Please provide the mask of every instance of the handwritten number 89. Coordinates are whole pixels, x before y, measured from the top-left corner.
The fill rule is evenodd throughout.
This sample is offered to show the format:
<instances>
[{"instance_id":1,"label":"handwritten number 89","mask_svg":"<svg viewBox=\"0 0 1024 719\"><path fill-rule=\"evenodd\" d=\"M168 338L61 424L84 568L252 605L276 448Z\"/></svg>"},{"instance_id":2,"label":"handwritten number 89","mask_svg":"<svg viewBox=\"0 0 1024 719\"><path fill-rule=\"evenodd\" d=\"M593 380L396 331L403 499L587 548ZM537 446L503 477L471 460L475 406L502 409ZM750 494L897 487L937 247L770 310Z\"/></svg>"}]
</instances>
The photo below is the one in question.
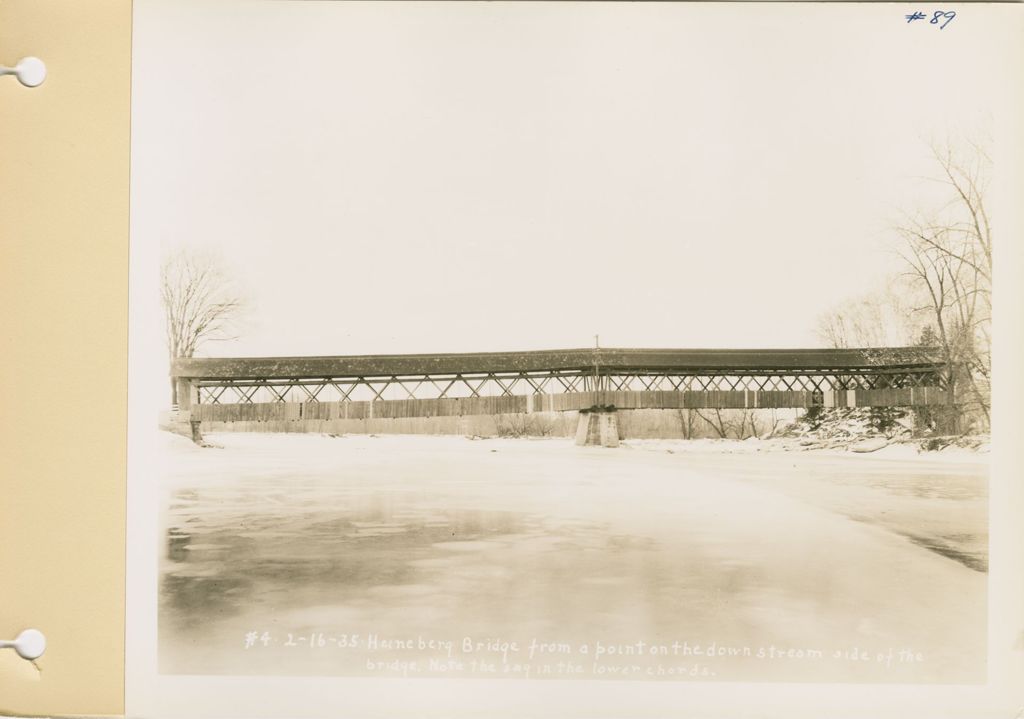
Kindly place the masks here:
<instances>
[{"instance_id":1,"label":"handwritten number 89","mask_svg":"<svg viewBox=\"0 0 1024 719\"><path fill-rule=\"evenodd\" d=\"M930 24L939 24L941 18L945 18L945 22L940 25L940 30L943 29L956 17L956 11L935 11L930 21Z\"/></svg>"}]
</instances>

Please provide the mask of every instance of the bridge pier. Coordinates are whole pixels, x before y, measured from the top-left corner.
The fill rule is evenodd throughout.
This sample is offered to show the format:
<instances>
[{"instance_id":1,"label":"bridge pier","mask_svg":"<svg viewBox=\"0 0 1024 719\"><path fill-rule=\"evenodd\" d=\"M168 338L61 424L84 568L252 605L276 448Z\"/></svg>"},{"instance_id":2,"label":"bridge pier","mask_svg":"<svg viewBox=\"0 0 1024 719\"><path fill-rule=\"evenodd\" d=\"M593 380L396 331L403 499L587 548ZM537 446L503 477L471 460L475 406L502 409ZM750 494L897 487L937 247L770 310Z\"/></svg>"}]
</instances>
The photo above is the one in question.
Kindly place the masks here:
<instances>
[{"instance_id":1,"label":"bridge pier","mask_svg":"<svg viewBox=\"0 0 1024 719\"><path fill-rule=\"evenodd\" d=\"M620 438L617 412L615 408L594 407L580 411L575 440L576 446L591 446L618 447Z\"/></svg>"},{"instance_id":2,"label":"bridge pier","mask_svg":"<svg viewBox=\"0 0 1024 719\"><path fill-rule=\"evenodd\" d=\"M190 410L193 405L199 403L199 388L190 378L176 377L174 379L176 386L176 399L179 410Z\"/></svg>"}]
</instances>

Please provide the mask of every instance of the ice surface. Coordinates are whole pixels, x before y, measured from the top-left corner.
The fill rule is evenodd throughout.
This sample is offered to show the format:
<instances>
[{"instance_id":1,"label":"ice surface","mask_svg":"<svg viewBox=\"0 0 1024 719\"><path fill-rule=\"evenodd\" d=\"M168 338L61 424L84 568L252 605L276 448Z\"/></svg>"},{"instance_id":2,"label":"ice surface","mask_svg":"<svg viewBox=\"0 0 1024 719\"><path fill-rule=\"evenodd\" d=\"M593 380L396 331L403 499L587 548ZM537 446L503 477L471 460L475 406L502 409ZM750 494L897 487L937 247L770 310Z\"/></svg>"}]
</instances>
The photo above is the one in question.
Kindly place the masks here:
<instances>
[{"instance_id":1,"label":"ice surface","mask_svg":"<svg viewBox=\"0 0 1024 719\"><path fill-rule=\"evenodd\" d=\"M619 449L575 447L569 439L471 441L462 437L270 435L224 433L207 438L220 448L200 448L175 435L162 436L163 456L154 468L164 493L167 555L161 560L160 671L175 673L369 674L389 671L386 662L437 658L434 650L340 648L340 636L432 637L457 643L467 637L559 640L577 649L581 644L670 644L736 649L811 648L836 653L834 658L685 657L686 667L701 665L714 680L978 682L985 677L987 526L987 457L977 455L782 451L770 442L628 441ZM910 652L911 662L874 661L889 650ZM666 660L628 657L628 666L655 667ZM326 647L297 651L298 643L324 636ZM270 640L245 646L252 631ZM369 670L367 658L385 667Z\"/></svg>"}]
</instances>

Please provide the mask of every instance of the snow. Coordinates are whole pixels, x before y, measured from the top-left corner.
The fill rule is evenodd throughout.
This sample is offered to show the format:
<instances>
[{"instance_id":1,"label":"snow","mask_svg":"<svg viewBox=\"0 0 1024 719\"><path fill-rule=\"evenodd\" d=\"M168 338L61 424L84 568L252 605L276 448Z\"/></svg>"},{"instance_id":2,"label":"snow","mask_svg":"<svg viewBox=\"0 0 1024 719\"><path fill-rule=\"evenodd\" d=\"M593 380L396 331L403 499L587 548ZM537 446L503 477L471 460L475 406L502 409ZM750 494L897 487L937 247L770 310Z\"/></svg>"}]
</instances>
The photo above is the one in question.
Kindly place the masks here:
<instances>
[{"instance_id":1,"label":"snow","mask_svg":"<svg viewBox=\"0 0 1024 719\"><path fill-rule=\"evenodd\" d=\"M283 655L284 648L246 652L240 640L252 628L276 632L375 633L381 636L430 636L457 641L463 636L532 638L582 642L680 641L754 648L770 646L919 651L926 660L890 666L842 661L768 663L754 659L707 660L704 665L719 679L854 681L980 681L984 668L987 541L987 457L962 453L920 453L906 446L889 446L865 455L842 450L802 450L797 440L628 440L618 449L576 446L568 439L471 439L448 436L326 436L303 434L210 434L208 449L164 432L158 466L167 510L163 522L169 545L161 580L161 668L162 672L365 674L366 653ZM428 655L376 654L371 659L428 659Z\"/></svg>"},{"instance_id":2,"label":"snow","mask_svg":"<svg viewBox=\"0 0 1024 719\"><path fill-rule=\"evenodd\" d=\"M824 446L816 441L797 438L775 438L767 439L750 438L741 441L730 439L634 439L625 441L625 446L648 451L666 451L674 453L746 454L766 452L800 452L824 456L847 456L860 453L852 449L868 440L832 447ZM871 451L872 456L893 459L908 459L928 462L945 462L975 464L987 464L988 444L982 444L977 450L950 445L939 450L923 451L916 442L902 442L869 438L878 448Z\"/></svg>"}]
</instances>

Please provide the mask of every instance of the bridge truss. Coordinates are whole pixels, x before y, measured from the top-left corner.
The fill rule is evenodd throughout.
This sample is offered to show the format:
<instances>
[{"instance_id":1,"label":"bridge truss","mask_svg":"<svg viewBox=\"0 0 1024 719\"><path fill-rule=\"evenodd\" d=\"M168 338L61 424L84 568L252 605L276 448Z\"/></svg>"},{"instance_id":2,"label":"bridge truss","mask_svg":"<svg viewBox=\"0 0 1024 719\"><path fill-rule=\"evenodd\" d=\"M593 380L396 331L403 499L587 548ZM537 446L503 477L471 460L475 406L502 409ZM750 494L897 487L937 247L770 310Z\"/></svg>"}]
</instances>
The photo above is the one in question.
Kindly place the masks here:
<instances>
[{"instance_id":1,"label":"bridge truss","mask_svg":"<svg viewBox=\"0 0 1024 719\"><path fill-rule=\"evenodd\" d=\"M945 369L932 348L875 348L850 350L574 350L546 352L315 358L199 359L177 360L171 374L188 382L196 402L203 404L244 404L274 402L333 402L516 396L601 391L803 391L819 393L829 390L890 389L945 386Z\"/></svg>"}]
</instances>

